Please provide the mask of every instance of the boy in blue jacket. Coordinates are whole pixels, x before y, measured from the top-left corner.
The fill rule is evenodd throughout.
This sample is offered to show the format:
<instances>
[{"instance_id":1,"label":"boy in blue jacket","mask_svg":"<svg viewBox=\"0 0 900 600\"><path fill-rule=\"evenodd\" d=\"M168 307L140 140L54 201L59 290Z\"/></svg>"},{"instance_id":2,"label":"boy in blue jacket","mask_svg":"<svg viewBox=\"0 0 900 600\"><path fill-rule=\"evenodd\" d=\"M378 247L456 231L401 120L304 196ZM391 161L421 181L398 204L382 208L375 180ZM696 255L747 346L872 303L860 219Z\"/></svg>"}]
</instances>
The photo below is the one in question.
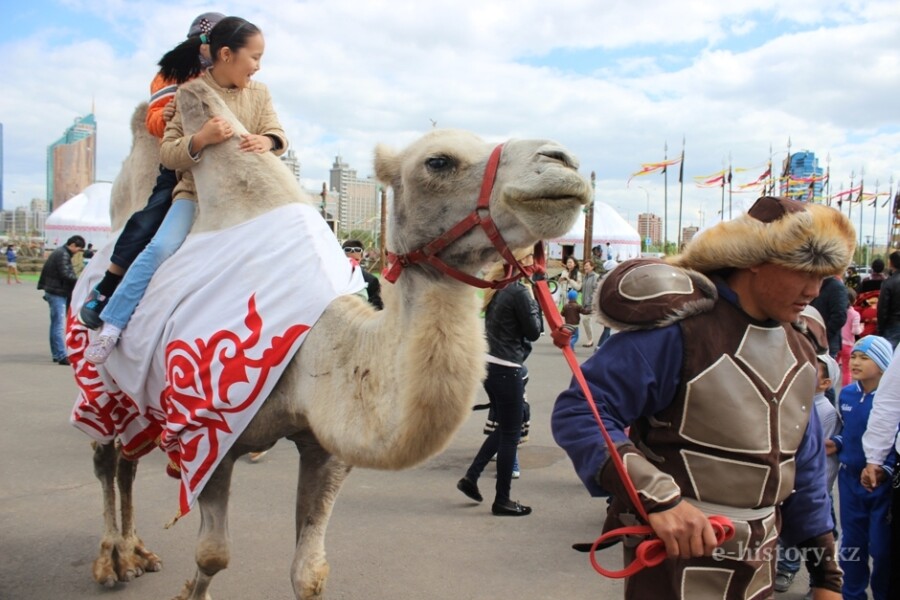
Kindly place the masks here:
<instances>
[{"instance_id":1,"label":"boy in blue jacket","mask_svg":"<svg viewBox=\"0 0 900 600\"><path fill-rule=\"evenodd\" d=\"M885 338L870 335L863 338L854 345L850 360L851 375L855 381L842 389L839 398L839 408L844 424L841 434L833 436L826 444L826 453L837 453L840 464L838 483L840 502L840 518L843 537L840 554L840 565L844 572L842 595L845 600L867 600L866 588L871 584L874 600L887 600L891 565L889 516L891 499L889 486L881 483L870 492L861 484L860 478L866 463L862 442L878 385L892 358L893 348ZM882 479L893 474L894 459L892 454L883 466ZM872 561L871 578L869 567L870 556Z\"/></svg>"}]
</instances>

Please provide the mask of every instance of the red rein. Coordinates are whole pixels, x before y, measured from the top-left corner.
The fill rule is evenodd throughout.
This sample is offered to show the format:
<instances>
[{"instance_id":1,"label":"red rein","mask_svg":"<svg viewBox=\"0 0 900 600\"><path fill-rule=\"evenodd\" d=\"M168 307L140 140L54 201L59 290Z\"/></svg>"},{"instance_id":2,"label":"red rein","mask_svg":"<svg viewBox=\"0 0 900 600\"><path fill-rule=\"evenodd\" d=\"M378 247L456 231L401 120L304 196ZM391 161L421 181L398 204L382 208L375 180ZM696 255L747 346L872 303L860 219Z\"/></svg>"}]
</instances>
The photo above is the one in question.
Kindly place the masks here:
<instances>
[{"instance_id":1,"label":"red rein","mask_svg":"<svg viewBox=\"0 0 900 600\"><path fill-rule=\"evenodd\" d=\"M439 237L417 250L403 255L387 252L387 266L381 275L394 284L405 267L422 262L427 263L450 277L478 288L500 289L524 276L545 272L546 266L543 243L539 241L534 248L534 266L525 267L519 264L490 216L490 201L503 148L503 143L493 150L487 164L475 210ZM601 536L593 544L590 555L594 570L607 577L620 578L631 576L644 568L659 565L666 557L665 546L648 525L618 528ZM551 329L551 336L556 346L560 347L569 366L580 386L596 420L607 447L608 453L633 505L645 523L649 520L633 484L599 413L570 343L571 331L563 326L562 318L551 296L545 280L535 282L537 299ZM476 226L481 227L509 267L503 279L496 281L486 281L453 268L442 261L437 254ZM648 538L637 545L635 561L620 571L606 570L595 559L596 548L607 541L628 535L644 536ZM719 544L734 536L734 527L729 519L719 516L709 518Z\"/></svg>"}]
</instances>

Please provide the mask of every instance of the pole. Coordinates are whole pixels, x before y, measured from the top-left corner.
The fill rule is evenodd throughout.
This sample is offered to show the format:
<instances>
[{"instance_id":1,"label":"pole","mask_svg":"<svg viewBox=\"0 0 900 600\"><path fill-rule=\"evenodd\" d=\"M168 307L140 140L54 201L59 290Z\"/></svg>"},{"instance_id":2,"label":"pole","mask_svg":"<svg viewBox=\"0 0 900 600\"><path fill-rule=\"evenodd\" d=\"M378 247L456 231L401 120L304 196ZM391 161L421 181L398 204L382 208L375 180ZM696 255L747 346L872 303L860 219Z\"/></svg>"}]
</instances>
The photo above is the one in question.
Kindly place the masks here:
<instances>
[{"instance_id":1,"label":"pole","mask_svg":"<svg viewBox=\"0 0 900 600\"><path fill-rule=\"evenodd\" d=\"M585 219L584 242L582 263L587 260L592 256L591 250L593 246L593 225L594 209L596 189L596 174L593 170L591 173L591 186L592 190L591 203L585 209Z\"/></svg>"},{"instance_id":2,"label":"pole","mask_svg":"<svg viewBox=\"0 0 900 600\"><path fill-rule=\"evenodd\" d=\"M387 198L386 187L382 186L380 190L380 233L379 238L381 261L382 266L387 264L386 258L387 254L386 241L387 213Z\"/></svg>"},{"instance_id":3,"label":"pole","mask_svg":"<svg viewBox=\"0 0 900 600\"><path fill-rule=\"evenodd\" d=\"M870 251L870 256L874 255L875 237L877 216L878 200L878 196L879 182L880 181L876 180L876 188L875 197L873 201L873 216L872 233Z\"/></svg>"},{"instance_id":4,"label":"pole","mask_svg":"<svg viewBox=\"0 0 900 600\"><path fill-rule=\"evenodd\" d=\"M667 177L668 169L666 165L663 170L664 178L664 213L663 224L664 236L663 253L667 255L668 251L667 245L668 239L668 224L667 201ZM664 162L667 161L667 141L664 144Z\"/></svg>"},{"instance_id":5,"label":"pole","mask_svg":"<svg viewBox=\"0 0 900 600\"><path fill-rule=\"evenodd\" d=\"M683 189L684 169L685 147L685 137L683 136L682 150L679 165L679 206L678 229L678 246L676 250L680 254L683 242L683 225L682 221L683 209Z\"/></svg>"}]
</instances>

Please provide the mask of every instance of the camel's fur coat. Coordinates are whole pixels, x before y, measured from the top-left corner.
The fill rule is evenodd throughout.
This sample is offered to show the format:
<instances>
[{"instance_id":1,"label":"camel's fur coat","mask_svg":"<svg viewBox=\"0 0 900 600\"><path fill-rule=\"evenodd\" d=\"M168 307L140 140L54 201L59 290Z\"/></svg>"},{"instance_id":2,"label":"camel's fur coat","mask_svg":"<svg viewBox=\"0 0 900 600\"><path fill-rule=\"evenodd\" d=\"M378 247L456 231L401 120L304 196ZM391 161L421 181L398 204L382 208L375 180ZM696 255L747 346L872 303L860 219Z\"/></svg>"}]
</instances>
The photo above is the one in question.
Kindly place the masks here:
<instances>
[{"instance_id":1,"label":"camel's fur coat","mask_svg":"<svg viewBox=\"0 0 900 600\"><path fill-rule=\"evenodd\" d=\"M211 477L199 498L202 521L196 557L199 570L178 598L204 600L213 575L228 565L227 504L233 462L246 452L266 449L285 436L297 444L301 465L296 515L297 545L291 575L297 599L320 598L328 572L323 539L335 498L352 465L386 469L407 468L441 451L469 413L482 378L485 346L475 290L426 266L408 266L387 296L384 311L376 312L359 296L342 296L333 301L313 328L266 402ZM375 159L377 178L392 187L394 195L388 228L391 249L400 253L420 247L455 224L474 209L487 159L493 147L467 132L437 130L398 153L379 146ZM577 162L561 146L542 140L517 140L506 143L491 201L491 215L512 249L565 233L591 198L591 187L577 172ZM271 154L258 155L237 152L237 139L204 149L202 158L192 170L199 194L199 216L192 231L208 231L231 227L288 202L312 202L281 162ZM227 117L238 132L242 129L215 93L200 81L182 85L177 98L186 134L196 131L211 115ZM465 235L440 254L449 265L474 275L499 256L483 232L479 229Z\"/></svg>"}]
</instances>

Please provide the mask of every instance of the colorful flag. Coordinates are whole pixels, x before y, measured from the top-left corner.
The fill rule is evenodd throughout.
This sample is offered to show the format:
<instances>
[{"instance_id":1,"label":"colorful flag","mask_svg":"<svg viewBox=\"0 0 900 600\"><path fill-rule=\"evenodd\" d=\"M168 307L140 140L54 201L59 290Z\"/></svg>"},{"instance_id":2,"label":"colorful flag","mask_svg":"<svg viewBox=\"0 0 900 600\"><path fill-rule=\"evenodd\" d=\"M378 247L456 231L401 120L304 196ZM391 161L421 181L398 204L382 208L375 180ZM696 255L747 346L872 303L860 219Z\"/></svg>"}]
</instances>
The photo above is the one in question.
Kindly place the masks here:
<instances>
[{"instance_id":1,"label":"colorful flag","mask_svg":"<svg viewBox=\"0 0 900 600\"><path fill-rule=\"evenodd\" d=\"M639 171L631 174L626 185L627 188L632 178L641 176L657 172L665 172L666 168L671 165L677 164L681 162L681 158L677 158L655 163L644 163Z\"/></svg>"}]
</instances>

